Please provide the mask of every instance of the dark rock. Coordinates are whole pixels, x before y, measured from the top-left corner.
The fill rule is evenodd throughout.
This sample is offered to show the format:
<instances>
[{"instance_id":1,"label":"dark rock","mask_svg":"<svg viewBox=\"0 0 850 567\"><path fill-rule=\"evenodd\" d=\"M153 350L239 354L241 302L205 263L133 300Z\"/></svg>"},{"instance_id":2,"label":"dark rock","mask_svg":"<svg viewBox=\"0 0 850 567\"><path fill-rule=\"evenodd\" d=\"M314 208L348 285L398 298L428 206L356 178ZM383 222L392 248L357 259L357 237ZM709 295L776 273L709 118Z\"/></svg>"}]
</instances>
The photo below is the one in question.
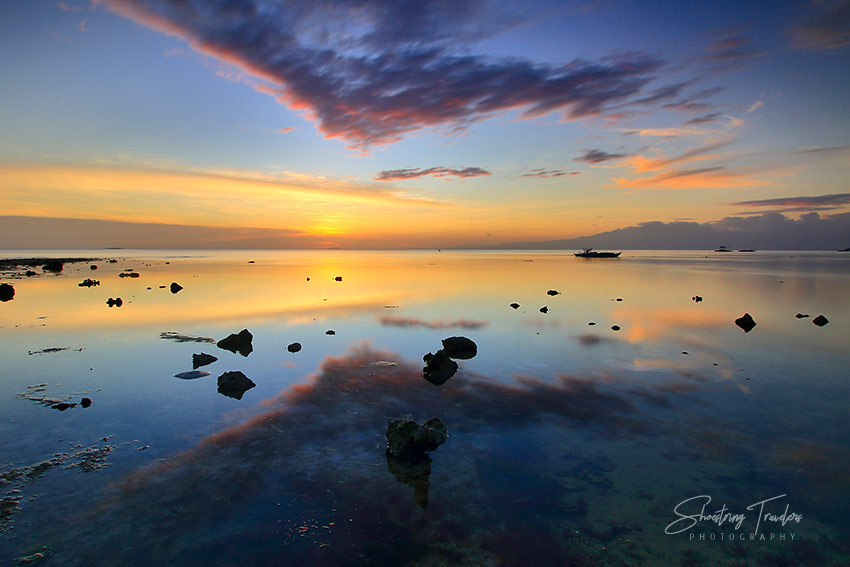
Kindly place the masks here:
<instances>
[{"instance_id":1,"label":"dark rock","mask_svg":"<svg viewBox=\"0 0 850 567\"><path fill-rule=\"evenodd\" d=\"M114 307L112 306L121 307L123 304L123 300L119 297L114 299L110 297L106 302L109 307Z\"/></svg>"},{"instance_id":2,"label":"dark rock","mask_svg":"<svg viewBox=\"0 0 850 567\"><path fill-rule=\"evenodd\" d=\"M5 302L13 299L15 294L14 287L10 284L4 283L0 285L0 301Z\"/></svg>"},{"instance_id":3,"label":"dark rock","mask_svg":"<svg viewBox=\"0 0 850 567\"><path fill-rule=\"evenodd\" d=\"M618 331L622 328L618 325L614 325L610 328L614 331Z\"/></svg>"},{"instance_id":4,"label":"dark rock","mask_svg":"<svg viewBox=\"0 0 850 567\"><path fill-rule=\"evenodd\" d=\"M327 335L334 335L336 334L334 330L328 330L324 333Z\"/></svg>"},{"instance_id":5,"label":"dark rock","mask_svg":"<svg viewBox=\"0 0 850 567\"><path fill-rule=\"evenodd\" d=\"M193 369L196 369L202 366L205 366L217 361L219 359L212 355L205 353L195 353L192 357L193 365Z\"/></svg>"},{"instance_id":6,"label":"dark rock","mask_svg":"<svg viewBox=\"0 0 850 567\"><path fill-rule=\"evenodd\" d=\"M252 260L251 260L247 262L250 264L252 264L256 262Z\"/></svg>"},{"instance_id":7,"label":"dark rock","mask_svg":"<svg viewBox=\"0 0 850 567\"><path fill-rule=\"evenodd\" d=\"M252 342L253 335L246 329L244 329L237 334L232 334L216 343L218 347L235 353L237 352L243 356L246 357L253 351Z\"/></svg>"},{"instance_id":8,"label":"dark rock","mask_svg":"<svg viewBox=\"0 0 850 567\"><path fill-rule=\"evenodd\" d=\"M425 379L435 385L442 385L457 372L458 366L449 356L444 350L438 350L435 354L429 353L424 356L423 359L426 365L423 369Z\"/></svg>"},{"instance_id":9,"label":"dark rock","mask_svg":"<svg viewBox=\"0 0 850 567\"><path fill-rule=\"evenodd\" d=\"M78 284L77 283L78 287L91 287L100 285L100 281L87 278L82 282Z\"/></svg>"},{"instance_id":10,"label":"dark rock","mask_svg":"<svg viewBox=\"0 0 850 567\"><path fill-rule=\"evenodd\" d=\"M218 377L218 392L225 396L240 400L246 391L256 386L256 384L248 378L240 371L233 371L225 373Z\"/></svg>"},{"instance_id":11,"label":"dark rock","mask_svg":"<svg viewBox=\"0 0 850 567\"><path fill-rule=\"evenodd\" d=\"M545 314L548 313L548 306L544 306L539 309L540 312Z\"/></svg>"},{"instance_id":12,"label":"dark rock","mask_svg":"<svg viewBox=\"0 0 850 567\"><path fill-rule=\"evenodd\" d=\"M421 426L411 420L399 419L393 419L389 421L386 431L388 453L400 459L421 459L425 453L435 450L438 446L445 442L448 437L447 429L444 423L436 417L432 417Z\"/></svg>"},{"instance_id":13,"label":"dark rock","mask_svg":"<svg viewBox=\"0 0 850 567\"><path fill-rule=\"evenodd\" d=\"M592 321L587 324L590 326L595 326L596 324L596 323Z\"/></svg>"},{"instance_id":14,"label":"dark rock","mask_svg":"<svg viewBox=\"0 0 850 567\"><path fill-rule=\"evenodd\" d=\"M81 399L80 404L83 408L87 408L91 406L93 401L89 398L85 397Z\"/></svg>"},{"instance_id":15,"label":"dark rock","mask_svg":"<svg viewBox=\"0 0 850 567\"><path fill-rule=\"evenodd\" d=\"M399 458L386 451L387 470L401 483L409 486L414 489L414 497L417 504L424 509L428 504L428 494L430 482L431 464L431 459L426 453L420 458L415 459L405 458Z\"/></svg>"},{"instance_id":16,"label":"dark rock","mask_svg":"<svg viewBox=\"0 0 850 567\"><path fill-rule=\"evenodd\" d=\"M450 337L442 340L442 344L443 348L450 358L457 359L470 359L476 356L477 352L477 347L476 343L465 337L457 336L455 337Z\"/></svg>"},{"instance_id":17,"label":"dark rock","mask_svg":"<svg viewBox=\"0 0 850 567\"><path fill-rule=\"evenodd\" d=\"M98 268L98 266L93 264L91 265L90 266L90 270L97 270Z\"/></svg>"},{"instance_id":18,"label":"dark rock","mask_svg":"<svg viewBox=\"0 0 850 567\"><path fill-rule=\"evenodd\" d=\"M157 287L159 287L159 289L164 289L168 286L162 285L161 285Z\"/></svg>"},{"instance_id":19,"label":"dark rock","mask_svg":"<svg viewBox=\"0 0 850 567\"><path fill-rule=\"evenodd\" d=\"M70 408L76 406L76 404L74 403L60 402L50 406L54 409L56 409L60 411L65 411Z\"/></svg>"},{"instance_id":20,"label":"dark rock","mask_svg":"<svg viewBox=\"0 0 850 567\"><path fill-rule=\"evenodd\" d=\"M820 327L822 327L829 323L829 321L826 317L822 315L819 315L813 319L812 323Z\"/></svg>"},{"instance_id":21,"label":"dark rock","mask_svg":"<svg viewBox=\"0 0 850 567\"><path fill-rule=\"evenodd\" d=\"M45 263L41 268L45 271L49 271L57 273L63 271L63 262L56 260L52 260Z\"/></svg>"},{"instance_id":22,"label":"dark rock","mask_svg":"<svg viewBox=\"0 0 850 567\"><path fill-rule=\"evenodd\" d=\"M697 295L692 297L692 300L697 303L703 301L703 297Z\"/></svg>"},{"instance_id":23,"label":"dark rock","mask_svg":"<svg viewBox=\"0 0 850 567\"><path fill-rule=\"evenodd\" d=\"M136 272L122 272L124 273L119 273L119 277L122 278L127 278L125 277L134 278L139 278L140 274Z\"/></svg>"},{"instance_id":24,"label":"dark rock","mask_svg":"<svg viewBox=\"0 0 850 567\"><path fill-rule=\"evenodd\" d=\"M340 276L336 276L334 279L335 281L340 282L341 282L343 278Z\"/></svg>"},{"instance_id":25,"label":"dark rock","mask_svg":"<svg viewBox=\"0 0 850 567\"><path fill-rule=\"evenodd\" d=\"M555 296L559 294L559 292L555 290L548 290L547 293L547 295L551 296Z\"/></svg>"},{"instance_id":26,"label":"dark rock","mask_svg":"<svg viewBox=\"0 0 850 567\"><path fill-rule=\"evenodd\" d=\"M735 324L740 328L746 332L751 331L756 325L756 323L749 313L745 313L744 315L739 318L735 320Z\"/></svg>"},{"instance_id":27,"label":"dark rock","mask_svg":"<svg viewBox=\"0 0 850 567\"><path fill-rule=\"evenodd\" d=\"M113 259L109 259L111 260L107 260L107 262L112 264L117 263L117 260Z\"/></svg>"},{"instance_id":28,"label":"dark rock","mask_svg":"<svg viewBox=\"0 0 850 567\"><path fill-rule=\"evenodd\" d=\"M511 307L514 309L518 309L520 306L520 304L516 303L511 303L510 306Z\"/></svg>"},{"instance_id":29,"label":"dark rock","mask_svg":"<svg viewBox=\"0 0 850 567\"><path fill-rule=\"evenodd\" d=\"M27 270L25 273L25 276L30 277L36 276L37 274L36 272L31 270Z\"/></svg>"},{"instance_id":30,"label":"dark rock","mask_svg":"<svg viewBox=\"0 0 850 567\"><path fill-rule=\"evenodd\" d=\"M187 371L178 373L174 375L174 377L187 380L200 378L212 374L208 371L204 370L195 370L191 371Z\"/></svg>"},{"instance_id":31,"label":"dark rock","mask_svg":"<svg viewBox=\"0 0 850 567\"><path fill-rule=\"evenodd\" d=\"M616 298L617 303L618 302L622 302L624 300L621 298Z\"/></svg>"},{"instance_id":32,"label":"dark rock","mask_svg":"<svg viewBox=\"0 0 850 567\"><path fill-rule=\"evenodd\" d=\"M172 282L170 285L170 290L172 294L176 294L184 288L176 282Z\"/></svg>"},{"instance_id":33,"label":"dark rock","mask_svg":"<svg viewBox=\"0 0 850 567\"><path fill-rule=\"evenodd\" d=\"M798 313L794 316L799 319L803 318L807 318L811 316L807 314Z\"/></svg>"},{"instance_id":34,"label":"dark rock","mask_svg":"<svg viewBox=\"0 0 850 567\"><path fill-rule=\"evenodd\" d=\"M295 342L287 346L287 350L292 353L296 353L300 351L302 349L302 345L297 342Z\"/></svg>"}]
</instances>

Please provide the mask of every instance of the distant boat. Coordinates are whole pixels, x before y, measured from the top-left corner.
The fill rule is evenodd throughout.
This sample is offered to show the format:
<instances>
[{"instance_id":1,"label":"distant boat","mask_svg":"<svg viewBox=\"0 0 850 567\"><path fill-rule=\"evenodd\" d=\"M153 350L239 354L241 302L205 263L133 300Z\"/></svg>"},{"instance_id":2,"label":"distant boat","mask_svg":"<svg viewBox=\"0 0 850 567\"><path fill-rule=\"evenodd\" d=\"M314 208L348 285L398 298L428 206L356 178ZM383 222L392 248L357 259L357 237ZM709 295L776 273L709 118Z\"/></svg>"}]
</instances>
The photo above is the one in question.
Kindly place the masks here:
<instances>
[{"instance_id":1,"label":"distant boat","mask_svg":"<svg viewBox=\"0 0 850 567\"><path fill-rule=\"evenodd\" d=\"M738 252L755 252L755 250L753 249L739 249Z\"/></svg>"},{"instance_id":2,"label":"distant boat","mask_svg":"<svg viewBox=\"0 0 850 567\"><path fill-rule=\"evenodd\" d=\"M594 251L590 248L586 248L582 252L573 254L577 257L590 258L615 258L620 256L621 252L600 252Z\"/></svg>"},{"instance_id":3,"label":"distant boat","mask_svg":"<svg viewBox=\"0 0 850 567\"><path fill-rule=\"evenodd\" d=\"M733 250L728 249L726 246L722 245L718 247L720 248L713 250L716 252L730 252Z\"/></svg>"}]
</instances>

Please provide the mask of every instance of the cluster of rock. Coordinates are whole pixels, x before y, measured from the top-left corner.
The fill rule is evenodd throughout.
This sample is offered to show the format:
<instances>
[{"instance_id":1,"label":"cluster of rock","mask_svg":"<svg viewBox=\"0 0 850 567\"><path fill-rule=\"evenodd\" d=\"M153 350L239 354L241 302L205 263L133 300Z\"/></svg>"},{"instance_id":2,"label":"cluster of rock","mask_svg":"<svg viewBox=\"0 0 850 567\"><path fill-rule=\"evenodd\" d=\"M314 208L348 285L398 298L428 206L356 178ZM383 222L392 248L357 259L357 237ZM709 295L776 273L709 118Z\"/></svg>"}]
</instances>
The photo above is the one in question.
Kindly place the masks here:
<instances>
[{"instance_id":1,"label":"cluster of rock","mask_svg":"<svg viewBox=\"0 0 850 567\"><path fill-rule=\"evenodd\" d=\"M98 286L100 285L100 281L89 278L86 278L83 282L77 283L78 287L91 287Z\"/></svg>"},{"instance_id":2,"label":"cluster of rock","mask_svg":"<svg viewBox=\"0 0 850 567\"><path fill-rule=\"evenodd\" d=\"M426 365L423 369L423 377L434 385L442 385L458 371L458 365L453 359L470 359L477 355L477 345L471 340L465 337L449 337L442 341L443 348L434 353L428 353L423 358Z\"/></svg>"}]
</instances>

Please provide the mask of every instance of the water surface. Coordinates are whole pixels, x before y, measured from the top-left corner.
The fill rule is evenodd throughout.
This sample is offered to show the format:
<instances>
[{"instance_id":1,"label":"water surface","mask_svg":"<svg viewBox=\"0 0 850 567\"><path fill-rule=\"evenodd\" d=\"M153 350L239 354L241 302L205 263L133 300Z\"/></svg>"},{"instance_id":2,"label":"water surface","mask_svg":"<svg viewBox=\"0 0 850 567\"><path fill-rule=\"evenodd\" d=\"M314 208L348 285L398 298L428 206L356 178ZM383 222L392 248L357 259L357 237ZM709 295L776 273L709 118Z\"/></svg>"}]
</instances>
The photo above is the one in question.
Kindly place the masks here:
<instances>
[{"instance_id":1,"label":"water surface","mask_svg":"<svg viewBox=\"0 0 850 567\"><path fill-rule=\"evenodd\" d=\"M15 298L0 305L0 496L3 500L0 563L27 556L45 565L633 565L843 565L848 559L850 433L847 427L850 256L838 253L628 251L619 259L582 259L556 252L169 252L121 251L44 252L44 255L98 258L92 262L67 264L59 275L6 270L0 279L15 286ZM447 425L450 438L423 463L398 462L385 454L387 421L401 417L421 423L435 415ZM422 356L441 348L441 339L461 335L476 341L478 353L441 387L423 380ZM238 399L218 393L217 377L228 371L241 371L257 385ZM254 334L248 357L218 348L213 342L244 329ZM206 376L183 380L174 374L191 371L194 352L218 356ZM711 515L723 507L742 521L682 520L683 516ZM746 334L733 322L746 312L758 323ZM57 410L56 402L77 403L86 396L93 404ZM750 506L766 500L761 521ZM85 277L100 280L100 286L78 287ZM821 313L830 320L823 328L811 323ZM39 254L11 251L3 257L31 257ZM106 300L119 297L124 305L108 308ZM132 268L140 277L118 277Z\"/></svg>"}]
</instances>

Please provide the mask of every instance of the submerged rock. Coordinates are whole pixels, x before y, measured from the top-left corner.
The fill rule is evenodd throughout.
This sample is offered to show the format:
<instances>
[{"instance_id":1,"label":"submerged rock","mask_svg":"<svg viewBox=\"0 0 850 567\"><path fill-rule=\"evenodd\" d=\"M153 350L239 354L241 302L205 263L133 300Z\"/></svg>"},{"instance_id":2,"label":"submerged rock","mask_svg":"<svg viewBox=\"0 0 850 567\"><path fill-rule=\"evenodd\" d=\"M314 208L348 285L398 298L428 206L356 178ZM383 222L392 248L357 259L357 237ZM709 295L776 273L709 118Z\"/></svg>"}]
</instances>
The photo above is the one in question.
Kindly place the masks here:
<instances>
[{"instance_id":1,"label":"submerged rock","mask_svg":"<svg viewBox=\"0 0 850 567\"><path fill-rule=\"evenodd\" d=\"M232 334L216 343L218 347L236 353L236 352L246 357L253 351L252 342L253 335L246 329L244 329L237 334Z\"/></svg>"},{"instance_id":2,"label":"submerged rock","mask_svg":"<svg viewBox=\"0 0 850 567\"><path fill-rule=\"evenodd\" d=\"M297 342L295 342L287 346L287 350L292 353L296 353L300 351L302 349L302 345Z\"/></svg>"},{"instance_id":3,"label":"submerged rock","mask_svg":"<svg viewBox=\"0 0 850 567\"><path fill-rule=\"evenodd\" d=\"M446 426L440 419L433 417L420 426L412 420L398 419L393 419L388 422L386 432L388 453L400 459L421 459L426 453L434 450L447 440L448 434Z\"/></svg>"},{"instance_id":4,"label":"submerged rock","mask_svg":"<svg viewBox=\"0 0 850 567\"><path fill-rule=\"evenodd\" d=\"M735 320L735 324L740 328L746 332L751 331L757 324L749 313L745 313L744 315L739 318Z\"/></svg>"},{"instance_id":5,"label":"submerged rock","mask_svg":"<svg viewBox=\"0 0 850 567\"><path fill-rule=\"evenodd\" d=\"M248 378L240 371L230 371L225 373L218 377L218 392L225 396L240 400L246 391L256 386L254 382Z\"/></svg>"},{"instance_id":6,"label":"submerged rock","mask_svg":"<svg viewBox=\"0 0 850 567\"><path fill-rule=\"evenodd\" d=\"M435 354L429 353L424 356L423 359L426 365L423 369L425 379L435 385L442 385L457 372L458 366L449 356L444 350L438 350Z\"/></svg>"},{"instance_id":7,"label":"submerged rock","mask_svg":"<svg viewBox=\"0 0 850 567\"><path fill-rule=\"evenodd\" d=\"M52 260L47 262L42 266L42 270L49 271L57 273L62 271L64 266L62 262L58 260Z\"/></svg>"},{"instance_id":8,"label":"submerged rock","mask_svg":"<svg viewBox=\"0 0 850 567\"><path fill-rule=\"evenodd\" d=\"M187 371L178 373L174 375L174 377L187 380L191 379L195 379L210 375L211 373L205 370L194 370L192 371Z\"/></svg>"},{"instance_id":9,"label":"submerged rock","mask_svg":"<svg viewBox=\"0 0 850 567\"><path fill-rule=\"evenodd\" d=\"M825 316L821 314L816 317L812 320L812 323L820 327L822 327L829 323L829 321Z\"/></svg>"},{"instance_id":10,"label":"submerged rock","mask_svg":"<svg viewBox=\"0 0 850 567\"><path fill-rule=\"evenodd\" d=\"M170 285L170 290L172 294L176 294L184 288L176 282L172 282Z\"/></svg>"},{"instance_id":11,"label":"submerged rock","mask_svg":"<svg viewBox=\"0 0 850 567\"><path fill-rule=\"evenodd\" d=\"M205 353L195 353L192 357L193 365L193 369L196 369L202 366L205 366L217 361L219 359L212 355Z\"/></svg>"},{"instance_id":12,"label":"submerged rock","mask_svg":"<svg viewBox=\"0 0 850 567\"><path fill-rule=\"evenodd\" d=\"M12 300L14 298L15 292L14 287L10 284L4 283L0 285L0 301L5 302Z\"/></svg>"},{"instance_id":13,"label":"submerged rock","mask_svg":"<svg viewBox=\"0 0 850 567\"><path fill-rule=\"evenodd\" d=\"M477 347L476 343L465 337L457 336L455 337L450 337L442 340L442 344L443 348L450 358L457 359L470 359L476 356L477 352Z\"/></svg>"}]
</instances>

